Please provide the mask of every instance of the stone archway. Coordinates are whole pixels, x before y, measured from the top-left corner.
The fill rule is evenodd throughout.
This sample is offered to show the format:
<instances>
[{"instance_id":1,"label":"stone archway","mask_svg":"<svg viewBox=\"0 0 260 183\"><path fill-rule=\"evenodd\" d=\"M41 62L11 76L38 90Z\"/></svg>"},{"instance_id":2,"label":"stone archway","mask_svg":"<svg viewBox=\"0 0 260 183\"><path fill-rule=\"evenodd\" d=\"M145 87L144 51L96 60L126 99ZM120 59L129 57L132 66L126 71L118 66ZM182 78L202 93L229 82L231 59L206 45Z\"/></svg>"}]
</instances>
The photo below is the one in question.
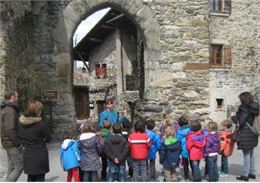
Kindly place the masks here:
<instances>
[{"instance_id":1,"label":"stone archway","mask_svg":"<svg viewBox=\"0 0 260 183\"><path fill-rule=\"evenodd\" d=\"M153 17L152 13L148 6L144 5L142 1L131 1L105 0L93 1L89 0L85 1L79 1L71 1L65 8L59 20L58 25L54 31L54 38L56 43L60 43L55 46L57 47L54 59L56 63L56 70L58 71L63 67L69 67L66 69L68 72L67 76L67 80L70 80L72 77L72 69L68 69L72 67L71 60L71 52L73 39L73 35L80 22L84 19L89 15L98 10L108 7L119 10L126 15L129 19L133 21L140 33L144 42L144 58L145 82L144 91L146 90L146 86L149 81L149 76L154 69L155 71L155 65L154 63L160 59L160 28L158 23Z\"/></svg>"}]
</instances>

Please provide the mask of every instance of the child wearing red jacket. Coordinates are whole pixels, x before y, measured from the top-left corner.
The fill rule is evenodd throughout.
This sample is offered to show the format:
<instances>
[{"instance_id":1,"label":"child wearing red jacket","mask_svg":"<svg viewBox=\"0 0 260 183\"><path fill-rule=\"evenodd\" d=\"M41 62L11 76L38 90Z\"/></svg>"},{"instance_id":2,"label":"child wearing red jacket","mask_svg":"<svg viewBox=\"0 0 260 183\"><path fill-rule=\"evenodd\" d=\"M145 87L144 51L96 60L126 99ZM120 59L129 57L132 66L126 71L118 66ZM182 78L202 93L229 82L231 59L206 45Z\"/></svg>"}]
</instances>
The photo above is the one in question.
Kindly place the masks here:
<instances>
[{"instance_id":1,"label":"child wearing red jacket","mask_svg":"<svg viewBox=\"0 0 260 183\"><path fill-rule=\"evenodd\" d=\"M147 161L149 149L151 146L151 142L149 137L145 132L145 123L142 121L137 121L134 126L135 131L130 134L128 138L128 143L130 150L131 157L133 160L132 167L133 165L133 180L134 182L147 181ZM139 180L139 175L141 178L141 180Z\"/></svg>"},{"instance_id":2,"label":"child wearing red jacket","mask_svg":"<svg viewBox=\"0 0 260 183\"><path fill-rule=\"evenodd\" d=\"M189 158L191 162L192 168L193 181L196 182L200 182L201 180L201 174L199 166L201 158L202 160L204 156L204 148L206 144L206 139L202 131L201 130L201 125L199 121L192 121L190 125L190 130L191 128L192 132L193 133L187 134L187 149L189 153Z\"/></svg>"}]
</instances>

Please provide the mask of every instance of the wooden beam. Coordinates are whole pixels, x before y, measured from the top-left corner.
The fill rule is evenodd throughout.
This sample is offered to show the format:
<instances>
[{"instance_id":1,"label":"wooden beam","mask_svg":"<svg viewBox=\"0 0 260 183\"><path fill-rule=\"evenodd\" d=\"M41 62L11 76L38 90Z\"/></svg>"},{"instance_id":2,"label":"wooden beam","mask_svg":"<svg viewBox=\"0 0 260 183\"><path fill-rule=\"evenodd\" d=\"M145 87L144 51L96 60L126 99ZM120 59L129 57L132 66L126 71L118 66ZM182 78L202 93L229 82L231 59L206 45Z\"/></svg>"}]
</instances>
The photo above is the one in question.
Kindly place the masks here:
<instances>
[{"instance_id":1,"label":"wooden beam","mask_svg":"<svg viewBox=\"0 0 260 183\"><path fill-rule=\"evenodd\" d=\"M102 42L102 41L103 40L92 37L89 37L91 38L88 38L88 40L99 43Z\"/></svg>"},{"instance_id":2,"label":"wooden beam","mask_svg":"<svg viewBox=\"0 0 260 183\"><path fill-rule=\"evenodd\" d=\"M106 23L110 23L125 16L124 14L119 14L119 15L107 21L106 22Z\"/></svg>"},{"instance_id":3,"label":"wooden beam","mask_svg":"<svg viewBox=\"0 0 260 183\"><path fill-rule=\"evenodd\" d=\"M103 24L101 24L100 27L105 29L114 30L116 28L114 27L109 25Z\"/></svg>"}]
</instances>

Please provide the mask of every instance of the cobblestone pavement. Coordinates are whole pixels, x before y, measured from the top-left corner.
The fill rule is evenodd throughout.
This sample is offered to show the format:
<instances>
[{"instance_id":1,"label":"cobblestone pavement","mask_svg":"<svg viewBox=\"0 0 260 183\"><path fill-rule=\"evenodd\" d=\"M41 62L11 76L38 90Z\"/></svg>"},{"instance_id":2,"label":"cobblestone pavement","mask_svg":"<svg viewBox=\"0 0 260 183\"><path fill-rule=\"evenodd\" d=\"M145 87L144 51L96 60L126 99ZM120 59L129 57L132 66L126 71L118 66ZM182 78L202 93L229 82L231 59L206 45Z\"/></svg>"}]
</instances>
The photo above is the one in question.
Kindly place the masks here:
<instances>
[{"instance_id":1,"label":"cobblestone pavement","mask_svg":"<svg viewBox=\"0 0 260 183\"><path fill-rule=\"evenodd\" d=\"M59 154L59 143L53 143L48 145L50 161L50 172L46 174L46 181L53 182L59 182L66 181L66 172L64 172L60 165ZM238 148L236 146L233 155L229 159L229 166L230 176L226 177L220 178L219 182L232 182L237 181L235 176L239 176L242 168L243 160L243 156L242 151L236 149ZM0 182L4 181L4 175L6 171L6 166L7 164L6 159L6 155L5 151L0 148L0 160L1 164L0 169ZM256 180L254 180L250 179L251 182L260 182L260 145L255 149L256 161L256 176L257 174ZM161 167L157 161L156 168L157 166L157 172L158 178L155 180L152 181L163 181L163 177L161 173L160 174L162 165ZM26 181L27 176L23 173L17 181L22 182ZM201 169L202 175L204 172L204 167L205 163L203 160L201 163ZM178 177L179 182L180 181L184 181L182 178L181 173ZM219 155L218 164L220 167L220 157ZM202 180L205 182L208 180L204 179ZM128 177L127 181L131 181ZM182 170L179 171L182 172Z\"/></svg>"}]
</instances>

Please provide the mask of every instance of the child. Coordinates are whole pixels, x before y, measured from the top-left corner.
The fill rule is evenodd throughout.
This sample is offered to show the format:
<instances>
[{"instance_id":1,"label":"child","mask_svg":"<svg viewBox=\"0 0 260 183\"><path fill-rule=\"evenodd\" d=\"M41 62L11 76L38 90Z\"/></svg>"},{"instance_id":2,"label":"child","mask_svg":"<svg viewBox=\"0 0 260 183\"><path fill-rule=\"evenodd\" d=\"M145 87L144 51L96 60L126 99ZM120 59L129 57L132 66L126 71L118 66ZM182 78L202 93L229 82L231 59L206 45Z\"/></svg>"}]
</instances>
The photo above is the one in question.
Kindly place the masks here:
<instances>
[{"instance_id":1,"label":"child","mask_svg":"<svg viewBox=\"0 0 260 183\"><path fill-rule=\"evenodd\" d=\"M187 134L187 149L189 153L189 157L192 167L193 181L196 182L196 181L199 182L201 181L201 174L199 164L200 164L200 160L203 159L204 152L204 148L206 144L206 138L205 138L203 133L201 130L201 125L199 121L197 120L191 121L190 128L192 131L191 133Z\"/></svg>"},{"instance_id":2,"label":"child","mask_svg":"<svg viewBox=\"0 0 260 183\"><path fill-rule=\"evenodd\" d=\"M102 149L102 141L96 134L96 129L93 123L89 121L84 123L81 130L81 134L78 142L78 146L80 149L82 156L80 163L80 166L83 172L84 172L83 181L86 182L90 181L97 182L98 178L98 170L100 170L101 166L100 157L99 159L99 154Z\"/></svg>"},{"instance_id":3,"label":"child","mask_svg":"<svg viewBox=\"0 0 260 183\"><path fill-rule=\"evenodd\" d=\"M171 116L169 115L171 114L167 114L163 113L163 119L161 124L159 128L161 135L164 134L164 130L168 127L166 126L172 126L175 130L176 131L178 130L179 126L177 121L172 120Z\"/></svg>"},{"instance_id":4,"label":"child","mask_svg":"<svg viewBox=\"0 0 260 183\"><path fill-rule=\"evenodd\" d=\"M184 176L185 180L188 180L189 178L189 154L187 150L186 143L186 135L190 133L191 133L191 131L188 125L189 122L188 119L183 116L181 116L178 121L180 127L177 132L177 136L176 134L177 139L181 142L182 150L181 155L182 161L184 172Z\"/></svg>"},{"instance_id":5,"label":"child","mask_svg":"<svg viewBox=\"0 0 260 183\"><path fill-rule=\"evenodd\" d=\"M61 165L65 171L68 171L67 178L67 182L71 182L73 177L74 177L74 182L80 182L79 173L79 168L78 170L80 158L80 152L77 146L77 144L75 140L73 140L72 136L69 132L65 131L63 137L64 140L63 141L61 145L60 154Z\"/></svg>"},{"instance_id":6,"label":"child","mask_svg":"<svg viewBox=\"0 0 260 183\"><path fill-rule=\"evenodd\" d=\"M130 122L126 117L122 122L122 134L124 138L128 141L128 138L131 133L133 125L132 122ZM133 161L130 155L130 151L129 150L127 157L128 170L129 172L130 177L132 177L133 173L132 162Z\"/></svg>"},{"instance_id":7,"label":"child","mask_svg":"<svg viewBox=\"0 0 260 183\"><path fill-rule=\"evenodd\" d=\"M203 127L202 131L205 137L207 137L208 133L209 135L209 131L207 127L207 126L209 122L213 122L213 120L209 118L206 118L204 121ZM205 168L204 175L205 179L209 180L208 179L208 168L209 170L207 161L205 158Z\"/></svg>"},{"instance_id":8,"label":"child","mask_svg":"<svg viewBox=\"0 0 260 183\"><path fill-rule=\"evenodd\" d=\"M155 163L156 155L159 149L160 149L161 143L160 136L154 131L153 130L155 126L155 121L151 120L147 120L146 123L147 128L145 132L147 133L151 141L152 145L150 149L149 150L148 161L149 159L148 164L149 164L148 168L150 171L149 173L151 178L154 179L156 179L156 172Z\"/></svg>"},{"instance_id":9,"label":"child","mask_svg":"<svg viewBox=\"0 0 260 183\"><path fill-rule=\"evenodd\" d=\"M140 175L141 177L141 181L147 181L147 165L146 167L147 162L148 154L151 143L149 136L145 133L145 123L142 121L137 121L134 126L135 131L130 134L128 140L128 144L130 149L130 153L133 160L133 181L137 182L140 181L139 178Z\"/></svg>"},{"instance_id":10,"label":"child","mask_svg":"<svg viewBox=\"0 0 260 183\"><path fill-rule=\"evenodd\" d=\"M220 145L221 163L221 170L219 176L221 177L225 177L229 176L228 173L228 157L232 155L235 142L229 138L229 135L233 132L229 129L232 127L232 122L229 120L224 120L221 124L223 128L223 130L219 132L220 138Z\"/></svg>"},{"instance_id":11,"label":"child","mask_svg":"<svg viewBox=\"0 0 260 183\"><path fill-rule=\"evenodd\" d=\"M105 145L110 137L111 133L110 127L111 129L111 122L110 124L109 120L106 119L105 118L103 127L97 134L101 136L104 143ZM102 153L101 156L102 167L101 174L102 180L106 180L107 174L107 158L105 153Z\"/></svg>"},{"instance_id":12,"label":"child","mask_svg":"<svg viewBox=\"0 0 260 183\"><path fill-rule=\"evenodd\" d=\"M160 164L162 164L164 169L164 180L168 182L171 181L175 181L177 180L176 173L176 169L179 165L179 156L181 152L181 143L174 137L175 135L175 129L169 126L165 129L165 134L164 132L165 137L165 141L162 143L160 151Z\"/></svg>"},{"instance_id":13,"label":"child","mask_svg":"<svg viewBox=\"0 0 260 183\"><path fill-rule=\"evenodd\" d=\"M211 182L216 182L219 180L217 164L218 153L220 150L220 145L219 136L217 132L218 126L216 122L209 122L207 126L209 133L206 138L206 144L204 152L204 156L206 157L207 166L208 170L209 180Z\"/></svg>"},{"instance_id":14,"label":"child","mask_svg":"<svg viewBox=\"0 0 260 183\"><path fill-rule=\"evenodd\" d=\"M117 123L113 125L113 133L106 144L105 145L105 152L108 158L109 171L108 178L108 182L118 181L123 182L125 181L125 161L127 157L128 153L128 144L124 137L121 134L121 130L122 128L120 124Z\"/></svg>"}]
</instances>

